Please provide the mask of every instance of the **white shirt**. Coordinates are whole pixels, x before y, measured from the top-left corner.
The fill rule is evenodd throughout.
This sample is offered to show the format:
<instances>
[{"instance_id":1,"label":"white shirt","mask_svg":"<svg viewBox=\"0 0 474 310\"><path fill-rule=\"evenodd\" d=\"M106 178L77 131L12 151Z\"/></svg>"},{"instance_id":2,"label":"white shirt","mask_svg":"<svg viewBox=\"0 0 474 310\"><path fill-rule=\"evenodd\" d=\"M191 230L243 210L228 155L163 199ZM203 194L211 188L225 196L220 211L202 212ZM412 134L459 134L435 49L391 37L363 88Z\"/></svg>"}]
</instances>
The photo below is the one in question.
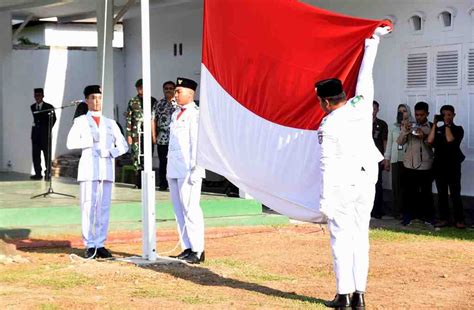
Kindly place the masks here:
<instances>
[{"instance_id":1,"label":"white shirt","mask_svg":"<svg viewBox=\"0 0 474 310\"><path fill-rule=\"evenodd\" d=\"M322 176L320 201L321 205L321 211L331 219L334 209L344 197L344 187L364 182L374 185L377 181L378 171L378 162L383 161L383 156L376 147L372 137L373 87L372 70L379 39L367 39L365 43L365 52L357 83L356 96L347 101L345 105L333 111L323 119L318 132L319 143L321 144L321 170Z\"/></svg>"},{"instance_id":2,"label":"white shirt","mask_svg":"<svg viewBox=\"0 0 474 310\"><path fill-rule=\"evenodd\" d=\"M196 162L197 152L197 144L199 117L199 109L194 102L192 102L182 107L185 109L184 112L178 107L172 116L170 127L170 136L168 153L167 172L167 178L184 178L188 176L192 173L196 173L203 178L205 175L204 169L198 167Z\"/></svg>"},{"instance_id":3,"label":"white shirt","mask_svg":"<svg viewBox=\"0 0 474 310\"><path fill-rule=\"evenodd\" d=\"M115 168L114 159L128 151L128 145L115 121L103 116L100 117L99 127L95 122L90 111L88 113L76 118L67 138L67 149L83 149L79 163L77 181L91 181L102 180L114 182L115 178Z\"/></svg>"}]
</instances>

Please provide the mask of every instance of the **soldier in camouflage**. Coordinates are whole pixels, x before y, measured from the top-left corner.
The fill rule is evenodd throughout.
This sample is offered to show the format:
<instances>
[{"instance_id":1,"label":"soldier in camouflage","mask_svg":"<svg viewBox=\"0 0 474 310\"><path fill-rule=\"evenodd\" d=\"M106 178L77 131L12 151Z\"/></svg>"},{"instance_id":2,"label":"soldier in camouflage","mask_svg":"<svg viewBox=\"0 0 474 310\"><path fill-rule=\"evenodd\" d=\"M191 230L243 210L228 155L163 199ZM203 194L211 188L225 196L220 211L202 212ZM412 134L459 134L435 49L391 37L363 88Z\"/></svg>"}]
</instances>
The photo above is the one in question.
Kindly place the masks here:
<instances>
[{"instance_id":1,"label":"soldier in camouflage","mask_svg":"<svg viewBox=\"0 0 474 310\"><path fill-rule=\"evenodd\" d=\"M143 138L143 85L142 79L139 79L135 84L137 95L129 100L127 111L127 141L130 146L134 168L136 173L136 184L137 188L141 188L141 172L143 169L143 164L144 160L143 155L144 151ZM157 101L153 96L150 101L152 105L151 109L152 111Z\"/></svg>"}]
</instances>

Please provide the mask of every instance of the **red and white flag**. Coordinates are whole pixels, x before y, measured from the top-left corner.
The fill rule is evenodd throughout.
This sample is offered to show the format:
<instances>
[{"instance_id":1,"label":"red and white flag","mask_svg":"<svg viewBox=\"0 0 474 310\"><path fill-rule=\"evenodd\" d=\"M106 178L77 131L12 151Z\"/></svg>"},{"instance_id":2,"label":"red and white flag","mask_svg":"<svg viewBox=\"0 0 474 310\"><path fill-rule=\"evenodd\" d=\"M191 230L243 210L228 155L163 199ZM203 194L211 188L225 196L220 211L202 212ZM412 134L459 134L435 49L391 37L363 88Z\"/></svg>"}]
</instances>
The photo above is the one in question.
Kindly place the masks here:
<instances>
[{"instance_id":1,"label":"red and white flag","mask_svg":"<svg viewBox=\"0 0 474 310\"><path fill-rule=\"evenodd\" d=\"M318 222L324 219L319 211L320 176L317 129L324 115L314 94L314 83L319 80L336 77L343 81L344 88L349 98L353 95L364 49L364 42L382 22L345 16L324 10L293 0L204 0L203 56L202 60L200 94L200 129L198 141L198 165L224 176L237 186L264 204L280 213L299 220Z\"/></svg>"}]
</instances>

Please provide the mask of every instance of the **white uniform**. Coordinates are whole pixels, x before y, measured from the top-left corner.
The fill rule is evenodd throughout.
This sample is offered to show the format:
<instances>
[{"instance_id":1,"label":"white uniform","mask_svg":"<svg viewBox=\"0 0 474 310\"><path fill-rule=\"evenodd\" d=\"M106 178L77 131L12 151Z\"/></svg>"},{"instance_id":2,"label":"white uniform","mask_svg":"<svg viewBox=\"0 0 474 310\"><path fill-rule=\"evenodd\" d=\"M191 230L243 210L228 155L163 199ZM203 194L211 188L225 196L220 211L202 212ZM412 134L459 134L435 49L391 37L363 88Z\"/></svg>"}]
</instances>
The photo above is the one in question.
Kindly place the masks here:
<instances>
[{"instance_id":1,"label":"white uniform","mask_svg":"<svg viewBox=\"0 0 474 310\"><path fill-rule=\"evenodd\" d=\"M67 149L83 149L79 163L77 180L80 182L80 199L82 215L82 233L84 244L87 248L98 248L103 247L107 236L112 185L115 178L115 158L127 152L128 146L115 121L102 116L100 118L99 126L95 123L90 111L86 114L76 118L67 138Z\"/></svg>"},{"instance_id":2,"label":"white uniform","mask_svg":"<svg viewBox=\"0 0 474 310\"><path fill-rule=\"evenodd\" d=\"M323 119L318 133L319 141L321 145L321 161L322 183L320 202L322 211L328 218L328 223L331 235L331 244L337 281L338 294L348 294L356 291L365 292L368 272L369 246L368 236L370 215L373 204L378 173L378 164L383 158L373 142L372 136L373 86L372 70L379 41L377 37L365 40L365 52L357 83L356 96L348 101L345 105L333 111Z\"/></svg>"},{"instance_id":3,"label":"white uniform","mask_svg":"<svg viewBox=\"0 0 474 310\"><path fill-rule=\"evenodd\" d=\"M205 175L205 171L196 164L199 110L195 103L191 102L183 107L184 111L179 108L173 113L170 128L170 136L167 167L167 176L171 197L173 204L178 228L181 238L181 245L183 249L190 249L194 252L200 253L204 251L204 222L202 210L200 206L200 199L202 179Z\"/></svg>"}]
</instances>

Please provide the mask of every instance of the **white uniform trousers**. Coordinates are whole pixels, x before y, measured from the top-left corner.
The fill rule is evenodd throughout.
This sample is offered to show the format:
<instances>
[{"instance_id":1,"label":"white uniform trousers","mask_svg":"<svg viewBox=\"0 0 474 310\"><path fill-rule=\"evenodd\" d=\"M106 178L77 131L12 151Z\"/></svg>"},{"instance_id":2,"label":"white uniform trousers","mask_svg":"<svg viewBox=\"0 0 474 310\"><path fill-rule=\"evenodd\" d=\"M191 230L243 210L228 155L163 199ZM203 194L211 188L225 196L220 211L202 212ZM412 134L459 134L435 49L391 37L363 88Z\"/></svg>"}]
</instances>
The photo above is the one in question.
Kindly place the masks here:
<instances>
[{"instance_id":1,"label":"white uniform trousers","mask_svg":"<svg viewBox=\"0 0 474 310\"><path fill-rule=\"evenodd\" d=\"M192 249L192 251L200 253L204 251L204 224L203 213L200 204L200 200L202 181L201 179L193 185L188 183L188 177L184 178L168 178L170 192L171 198L174 208L178 231L181 237L180 238L182 249Z\"/></svg>"},{"instance_id":2,"label":"white uniform trousers","mask_svg":"<svg viewBox=\"0 0 474 310\"><path fill-rule=\"evenodd\" d=\"M341 206L337 208L333 219L328 220L328 224L331 237L331 246L333 257L334 269L336 274L337 288L338 294L348 294L356 291L365 292L367 280L369 264L369 228L370 216L374 201L375 189L375 184L368 181L365 175L359 184L352 186L344 186L341 197Z\"/></svg>"},{"instance_id":3,"label":"white uniform trousers","mask_svg":"<svg viewBox=\"0 0 474 310\"><path fill-rule=\"evenodd\" d=\"M109 221L111 196L112 186L113 182L107 181L80 181L80 199L82 215L82 234L84 245L88 248L98 248L103 247L107 236Z\"/></svg>"}]
</instances>

